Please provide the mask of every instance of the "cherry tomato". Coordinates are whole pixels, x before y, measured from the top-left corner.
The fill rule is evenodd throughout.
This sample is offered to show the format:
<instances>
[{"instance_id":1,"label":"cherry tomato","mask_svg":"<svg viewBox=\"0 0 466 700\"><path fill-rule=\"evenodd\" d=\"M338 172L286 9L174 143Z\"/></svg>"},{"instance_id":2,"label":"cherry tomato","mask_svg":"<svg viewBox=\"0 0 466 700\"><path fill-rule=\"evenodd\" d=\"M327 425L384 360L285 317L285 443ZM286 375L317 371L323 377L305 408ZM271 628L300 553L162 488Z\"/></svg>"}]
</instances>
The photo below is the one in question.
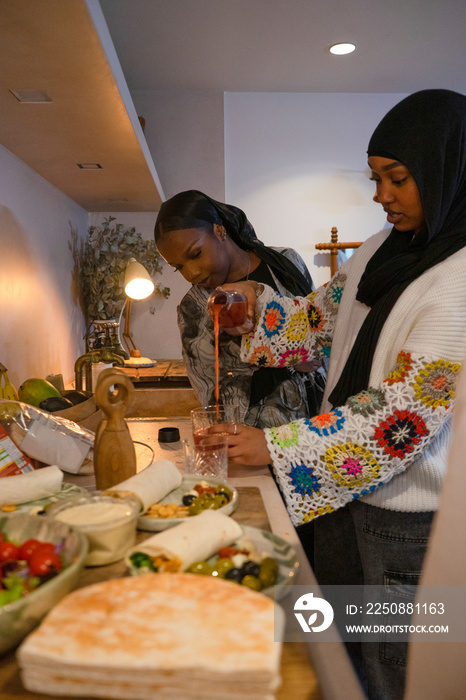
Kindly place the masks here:
<instances>
[{"instance_id":1,"label":"cherry tomato","mask_svg":"<svg viewBox=\"0 0 466 700\"><path fill-rule=\"evenodd\" d=\"M228 547L224 547L219 550L218 553L219 558L230 558L236 554L238 553L238 549L236 547L230 546Z\"/></svg>"},{"instance_id":2,"label":"cherry tomato","mask_svg":"<svg viewBox=\"0 0 466 700\"><path fill-rule=\"evenodd\" d=\"M32 555L29 562L29 568L31 576L44 576L61 571L63 565L60 558L56 553L51 551L46 548L38 548Z\"/></svg>"},{"instance_id":3,"label":"cherry tomato","mask_svg":"<svg viewBox=\"0 0 466 700\"><path fill-rule=\"evenodd\" d=\"M43 543L36 539L29 539L22 544L19 548L19 553L18 558L25 561L29 562L33 552L37 550Z\"/></svg>"},{"instance_id":4,"label":"cherry tomato","mask_svg":"<svg viewBox=\"0 0 466 700\"><path fill-rule=\"evenodd\" d=\"M13 560L18 560L19 556L19 547L11 542L4 541L0 543L0 563L2 563Z\"/></svg>"},{"instance_id":5,"label":"cherry tomato","mask_svg":"<svg viewBox=\"0 0 466 700\"><path fill-rule=\"evenodd\" d=\"M53 553L55 553L55 546L53 543L47 542L40 542L39 545L40 545L38 549L42 551L47 551Z\"/></svg>"}]
</instances>

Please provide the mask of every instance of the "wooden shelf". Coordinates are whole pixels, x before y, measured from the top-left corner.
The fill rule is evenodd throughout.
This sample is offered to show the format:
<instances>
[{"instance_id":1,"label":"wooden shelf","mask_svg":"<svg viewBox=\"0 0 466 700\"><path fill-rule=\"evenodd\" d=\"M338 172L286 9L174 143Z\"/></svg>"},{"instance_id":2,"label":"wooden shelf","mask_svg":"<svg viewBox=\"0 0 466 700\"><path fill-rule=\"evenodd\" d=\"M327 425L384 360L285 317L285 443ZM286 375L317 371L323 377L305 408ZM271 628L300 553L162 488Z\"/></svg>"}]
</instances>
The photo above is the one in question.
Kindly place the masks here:
<instances>
[{"instance_id":1,"label":"wooden shelf","mask_svg":"<svg viewBox=\"0 0 466 700\"><path fill-rule=\"evenodd\" d=\"M185 363L180 360L169 360L159 359L154 367L142 368L129 368L127 367L121 368L132 380L136 388L146 387L190 387Z\"/></svg>"}]
</instances>

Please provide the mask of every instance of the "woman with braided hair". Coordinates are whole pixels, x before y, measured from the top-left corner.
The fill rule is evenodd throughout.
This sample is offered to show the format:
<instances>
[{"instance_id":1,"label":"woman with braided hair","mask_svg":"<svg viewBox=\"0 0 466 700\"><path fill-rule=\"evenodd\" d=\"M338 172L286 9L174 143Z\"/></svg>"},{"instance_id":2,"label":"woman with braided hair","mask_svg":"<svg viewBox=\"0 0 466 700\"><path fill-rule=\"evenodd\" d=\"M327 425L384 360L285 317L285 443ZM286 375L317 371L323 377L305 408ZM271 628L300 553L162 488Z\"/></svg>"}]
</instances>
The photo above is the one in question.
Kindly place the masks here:
<instances>
[{"instance_id":1,"label":"woman with braided hair","mask_svg":"<svg viewBox=\"0 0 466 700\"><path fill-rule=\"evenodd\" d=\"M155 225L155 241L161 256L193 285L178 306L178 323L181 335L183 354L190 382L199 401L204 405L215 403L215 358L213 322L208 313L206 303L208 296L216 286L241 280L253 280L267 284L280 295L291 297L310 293L314 286L304 262L293 249L267 247L258 239L252 226L243 211L237 207L219 202L196 190L189 190L178 194L162 204ZM294 419L313 415L318 412L322 395L325 375L320 360L305 365L275 368L255 367L240 360L240 339L222 332L219 337L220 401L239 405L244 424L262 428L280 425Z\"/></svg>"}]
</instances>

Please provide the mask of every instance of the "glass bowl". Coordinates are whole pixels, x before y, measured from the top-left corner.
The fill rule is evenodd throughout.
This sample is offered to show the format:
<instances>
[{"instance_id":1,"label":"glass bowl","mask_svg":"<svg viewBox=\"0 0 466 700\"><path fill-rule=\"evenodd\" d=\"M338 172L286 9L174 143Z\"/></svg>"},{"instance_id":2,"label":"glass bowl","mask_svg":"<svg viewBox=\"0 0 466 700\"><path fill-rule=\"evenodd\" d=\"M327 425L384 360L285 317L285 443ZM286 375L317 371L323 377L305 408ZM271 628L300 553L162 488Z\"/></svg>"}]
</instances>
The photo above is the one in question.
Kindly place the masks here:
<instances>
[{"instance_id":1,"label":"glass bowl","mask_svg":"<svg viewBox=\"0 0 466 700\"><path fill-rule=\"evenodd\" d=\"M79 576L83 568L88 549L87 539L81 532L64 523L40 516L23 513L0 514L0 531L16 544L21 544L29 539L36 539L46 542L51 542L57 545L61 543L60 556L64 564L63 570L57 575L41 585L26 596L0 608L0 655L17 646L26 635L30 633L57 602L77 586Z\"/></svg>"},{"instance_id":2,"label":"glass bowl","mask_svg":"<svg viewBox=\"0 0 466 700\"><path fill-rule=\"evenodd\" d=\"M48 508L46 516L66 523L82 532L87 537L89 548L85 561L85 566L98 566L110 564L123 559L128 548L134 544L136 539L136 523L142 507L141 501L134 495L128 492L110 492L98 491L72 497L56 503Z\"/></svg>"}]
</instances>

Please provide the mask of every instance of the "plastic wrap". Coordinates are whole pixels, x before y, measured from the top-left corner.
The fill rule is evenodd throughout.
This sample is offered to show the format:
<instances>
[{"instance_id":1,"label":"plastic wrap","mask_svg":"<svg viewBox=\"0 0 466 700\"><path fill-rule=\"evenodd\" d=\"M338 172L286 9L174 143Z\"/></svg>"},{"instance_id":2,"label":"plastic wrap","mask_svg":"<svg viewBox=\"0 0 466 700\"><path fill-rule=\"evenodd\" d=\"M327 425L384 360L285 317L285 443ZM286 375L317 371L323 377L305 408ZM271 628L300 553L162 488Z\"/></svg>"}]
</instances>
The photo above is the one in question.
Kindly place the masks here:
<instances>
[{"instance_id":1,"label":"plastic wrap","mask_svg":"<svg viewBox=\"0 0 466 700\"><path fill-rule=\"evenodd\" d=\"M27 404L18 401L0 400L0 424L19 449L32 460L36 460L46 465L57 465L64 471L74 474L86 472L92 469L93 459L94 433L65 418L59 417Z\"/></svg>"}]
</instances>

